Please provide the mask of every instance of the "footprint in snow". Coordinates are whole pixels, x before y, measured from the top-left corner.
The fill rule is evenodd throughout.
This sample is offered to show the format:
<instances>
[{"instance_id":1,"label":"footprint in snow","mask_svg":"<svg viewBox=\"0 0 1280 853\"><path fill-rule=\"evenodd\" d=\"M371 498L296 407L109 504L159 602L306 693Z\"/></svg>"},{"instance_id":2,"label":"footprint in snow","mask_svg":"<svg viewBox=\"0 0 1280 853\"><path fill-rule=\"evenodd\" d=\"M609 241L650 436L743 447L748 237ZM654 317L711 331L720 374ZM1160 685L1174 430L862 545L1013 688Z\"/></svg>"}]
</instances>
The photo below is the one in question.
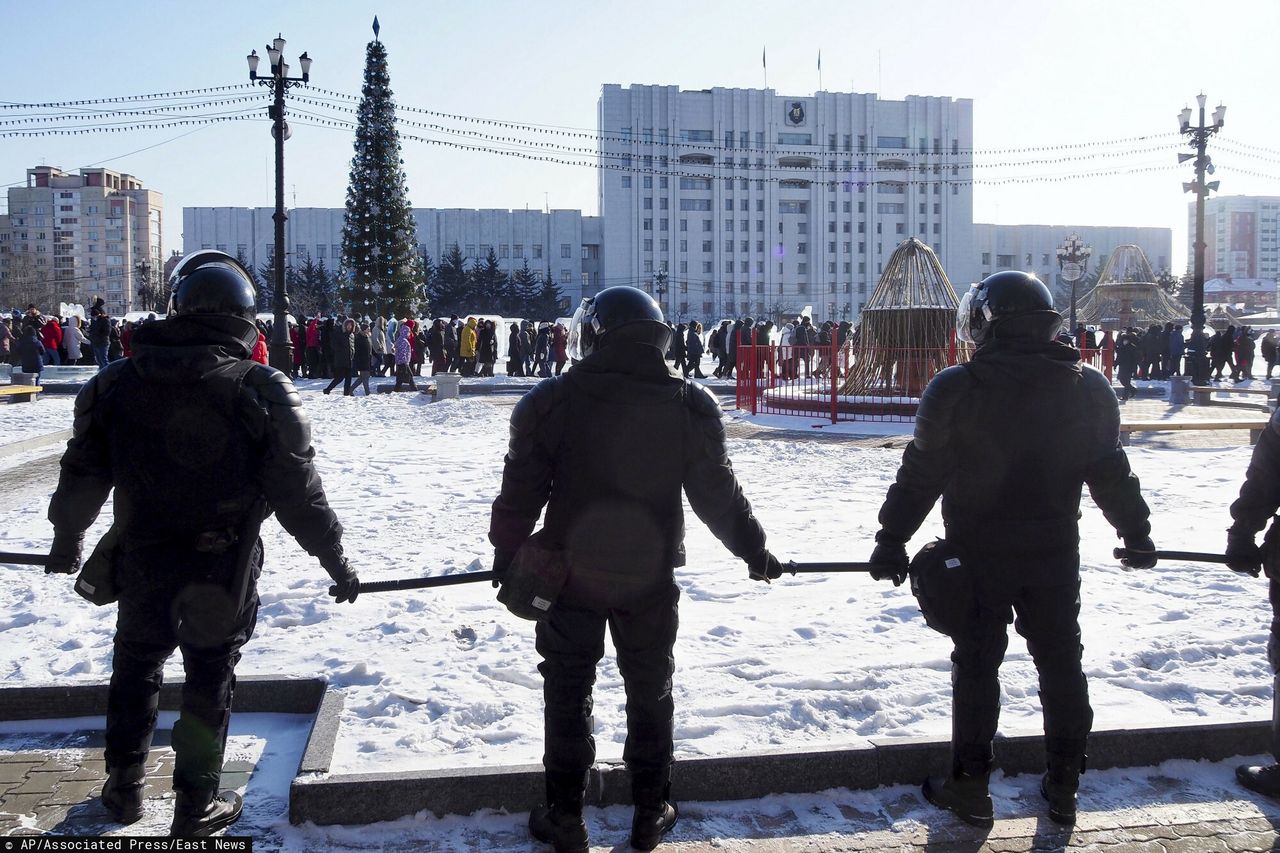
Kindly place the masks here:
<instances>
[{"instance_id":1,"label":"footprint in snow","mask_svg":"<svg viewBox=\"0 0 1280 853\"><path fill-rule=\"evenodd\" d=\"M802 639L811 640L817 638L817 631L810 627L799 627L793 629L794 633Z\"/></svg>"},{"instance_id":2,"label":"footprint in snow","mask_svg":"<svg viewBox=\"0 0 1280 853\"><path fill-rule=\"evenodd\" d=\"M454 629L452 633L460 648L467 649L473 648L477 640L477 635L474 629L469 626L464 626L461 628Z\"/></svg>"}]
</instances>

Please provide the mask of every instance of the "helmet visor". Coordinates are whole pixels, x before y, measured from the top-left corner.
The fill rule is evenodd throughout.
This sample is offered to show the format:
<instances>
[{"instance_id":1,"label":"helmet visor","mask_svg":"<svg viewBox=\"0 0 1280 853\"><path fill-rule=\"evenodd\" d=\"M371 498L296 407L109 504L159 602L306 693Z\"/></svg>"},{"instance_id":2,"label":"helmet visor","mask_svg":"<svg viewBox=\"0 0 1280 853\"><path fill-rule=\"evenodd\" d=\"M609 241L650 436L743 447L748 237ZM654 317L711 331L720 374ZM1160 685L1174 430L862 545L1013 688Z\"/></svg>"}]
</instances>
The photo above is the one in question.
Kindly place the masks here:
<instances>
[{"instance_id":1,"label":"helmet visor","mask_svg":"<svg viewBox=\"0 0 1280 853\"><path fill-rule=\"evenodd\" d=\"M980 286L974 283L961 299L957 308L956 321L956 327L957 339L962 342L975 345L971 327L971 312L975 296Z\"/></svg>"}]
</instances>

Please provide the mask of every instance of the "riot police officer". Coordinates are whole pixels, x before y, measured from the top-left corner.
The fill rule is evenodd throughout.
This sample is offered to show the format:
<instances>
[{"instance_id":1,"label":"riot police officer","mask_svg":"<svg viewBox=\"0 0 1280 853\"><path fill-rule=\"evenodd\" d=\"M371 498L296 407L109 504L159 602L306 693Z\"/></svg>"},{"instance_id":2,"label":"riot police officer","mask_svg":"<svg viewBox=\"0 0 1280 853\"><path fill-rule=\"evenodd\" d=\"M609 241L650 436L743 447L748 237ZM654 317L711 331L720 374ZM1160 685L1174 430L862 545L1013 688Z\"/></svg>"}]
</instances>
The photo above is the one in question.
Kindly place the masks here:
<instances>
[{"instance_id":1,"label":"riot police officer","mask_svg":"<svg viewBox=\"0 0 1280 853\"><path fill-rule=\"evenodd\" d=\"M1280 578L1275 570L1280 557L1273 542L1269 544L1265 555L1255 542L1256 534L1280 508L1280 412L1276 412L1256 445L1238 498L1230 508L1233 524L1228 533L1226 555L1230 569L1257 576L1265 562L1269 584L1269 596L1273 614L1267 650L1273 674L1272 754L1280 762L1280 696L1280 626ZM1237 778L1245 787L1271 797L1280 797L1280 763L1259 766L1242 766L1237 769Z\"/></svg>"},{"instance_id":2,"label":"riot police officer","mask_svg":"<svg viewBox=\"0 0 1280 853\"><path fill-rule=\"evenodd\" d=\"M606 288L583 304L575 321L581 360L564 375L543 380L521 399L513 412L501 491L492 508L490 539L495 548L495 571L505 572L547 506L540 539L563 554L569 577L557 603L535 629L545 698L545 754L547 805L531 812L530 832L559 851L587 851L588 835L582 813L587 775L595 757L591 710L596 665L603 655L606 626L610 631L626 688L627 736L623 757L629 770L635 808L630 843L638 849L652 850L676 821L676 808L670 801L673 725L672 685L679 591L673 580L673 568L684 565L682 487L692 509L730 551L747 563L751 579L769 580L782 572L729 464L719 404L706 390L671 370L664 359L671 333L655 300L638 289L622 286Z\"/></svg>"},{"instance_id":3,"label":"riot police officer","mask_svg":"<svg viewBox=\"0 0 1280 853\"><path fill-rule=\"evenodd\" d=\"M953 602L969 615L953 636L953 733L951 773L925 781L925 798L977 826L992 826L992 805L987 787L999 710L998 669L1006 649L1008 622L1025 638L1039 674L1048 768L1040 786L1055 822L1074 823L1077 787L1093 717L1081 664L1078 533L1079 502L1083 483L1129 549L1153 553L1147 508L1119 440L1119 411L1115 394L1103 374L1081 363L1078 350L1055 340L1061 321L1046 286L1031 274L1005 270L973 286L958 306L958 336L978 346L969 363L942 370L928 385L919 404L914 434L880 511L873 576L901 583L909 570L905 546L941 495L947 540L971 576L970 600ZM1128 558L1131 567L1153 567L1154 553Z\"/></svg>"},{"instance_id":4,"label":"riot police officer","mask_svg":"<svg viewBox=\"0 0 1280 853\"><path fill-rule=\"evenodd\" d=\"M288 376L249 360L259 335L254 323L255 295L251 277L238 262L220 251L188 254L175 269L169 319L140 326L132 340L132 357L109 364L83 387L75 402L74 433L61 460L61 475L48 512L55 531L48 571L72 573L79 567L84 534L114 487L114 520L109 557L120 599L107 713L103 804L118 821L131 824L142 817L144 766L154 731L164 662L179 647L186 672L180 717L173 727L175 809L171 830L174 835L207 835L238 820L242 798L218 789L240 649L253 633L258 603L255 580L263 562L258 527L269 510L334 579L336 601L355 600L360 584L341 547L342 526L329 506L314 464L309 422Z\"/></svg>"}]
</instances>

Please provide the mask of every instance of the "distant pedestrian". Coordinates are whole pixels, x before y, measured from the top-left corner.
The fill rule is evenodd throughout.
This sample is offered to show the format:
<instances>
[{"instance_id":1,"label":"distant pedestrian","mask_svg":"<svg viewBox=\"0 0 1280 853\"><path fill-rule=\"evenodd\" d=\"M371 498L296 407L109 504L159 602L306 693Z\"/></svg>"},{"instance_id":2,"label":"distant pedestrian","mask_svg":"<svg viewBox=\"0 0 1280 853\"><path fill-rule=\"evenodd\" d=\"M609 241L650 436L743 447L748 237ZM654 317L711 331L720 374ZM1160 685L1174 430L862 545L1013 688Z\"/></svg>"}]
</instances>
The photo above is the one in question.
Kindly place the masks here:
<instances>
[{"instance_id":1,"label":"distant pedestrian","mask_svg":"<svg viewBox=\"0 0 1280 853\"><path fill-rule=\"evenodd\" d=\"M352 369L356 376L356 387L363 387L366 397L370 395L369 381L375 363L373 351L373 338L369 322L363 322L354 339L352 362Z\"/></svg>"},{"instance_id":2,"label":"distant pedestrian","mask_svg":"<svg viewBox=\"0 0 1280 853\"><path fill-rule=\"evenodd\" d=\"M409 339L412 329L407 325L401 322L398 326L398 332L394 352L396 381L393 391L399 391L406 382L411 390L417 390L413 375L410 370L410 363L412 356L412 345Z\"/></svg>"}]
</instances>

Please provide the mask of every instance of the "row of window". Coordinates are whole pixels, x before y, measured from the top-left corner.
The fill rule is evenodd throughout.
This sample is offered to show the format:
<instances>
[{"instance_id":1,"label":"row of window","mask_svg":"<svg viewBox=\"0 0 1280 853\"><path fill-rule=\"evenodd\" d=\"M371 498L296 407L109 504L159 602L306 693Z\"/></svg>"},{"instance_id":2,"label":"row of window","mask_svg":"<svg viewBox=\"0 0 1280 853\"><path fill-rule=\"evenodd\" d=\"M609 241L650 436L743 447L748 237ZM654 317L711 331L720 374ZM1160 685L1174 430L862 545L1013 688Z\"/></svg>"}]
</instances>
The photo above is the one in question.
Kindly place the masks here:
<instances>
[{"instance_id":1,"label":"row of window","mask_svg":"<svg viewBox=\"0 0 1280 853\"><path fill-rule=\"evenodd\" d=\"M723 147L728 149L739 148L748 148L752 139L757 147L765 145L765 133L761 131L725 131L723 137ZM669 129L659 127L656 138L654 128L648 127L643 129L638 136L639 142L669 144ZM908 149L908 138L904 136L883 136L877 135L875 147L885 149ZM681 142L710 142L713 138L711 130L683 130L678 134ZM778 144L793 144L812 145L812 135L805 133L778 133ZM853 152L854 134L842 134L843 151ZM827 139L827 150L836 152L838 135L830 132ZM867 135L858 134L857 139L857 150L864 153L867 149ZM631 127L622 127L619 134L625 140L637 139ZM918 153L927 153L929 138L918 137ZM942 139L935 137L932 141L934 153L942 154ZM959 154L959 139L951 139L951 154Z\"/></svg>"}]
</instances>

